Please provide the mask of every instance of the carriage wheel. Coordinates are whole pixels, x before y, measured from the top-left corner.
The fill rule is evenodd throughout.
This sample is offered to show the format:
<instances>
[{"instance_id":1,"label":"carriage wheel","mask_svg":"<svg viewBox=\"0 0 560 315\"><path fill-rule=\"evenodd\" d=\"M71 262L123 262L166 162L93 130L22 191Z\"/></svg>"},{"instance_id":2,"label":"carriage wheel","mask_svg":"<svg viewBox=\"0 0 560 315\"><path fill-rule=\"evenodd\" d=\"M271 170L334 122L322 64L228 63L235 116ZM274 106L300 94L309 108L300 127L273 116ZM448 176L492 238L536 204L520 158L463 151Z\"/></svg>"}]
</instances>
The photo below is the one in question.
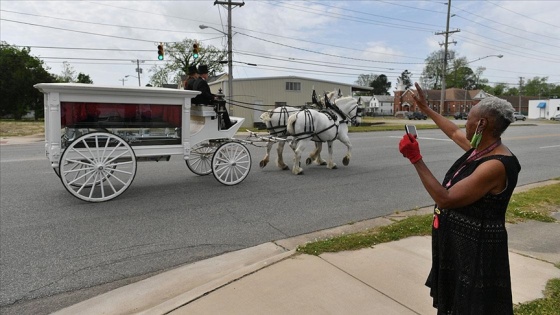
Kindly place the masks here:
<instances>
[{"instance_id":1,"label":"carriage wheel","mask_svg":"<svg viewBox=\"0 0 560 315\"><path fill-rule=\"evenodd\" d=\"M244 145L234 142L228 142L221 145L214 154L212 160L212 169L214 177L220 182L225 185L234 185L239 183L245 179L249 173L251 166L251 158L250 153Z\"/></svg>"},{"instance_id":2,"label":"carriage wheel","mask_svg":"<svg viewBox=\"0 0 560 315\"><path fill-rule=\"evenodd\" d=\"M120 137L110 133L95 132L79 137L68 146L63 153L59 164L61 181L67 190L76 197L82 200L92 202L100 202L112 199L123 193L130 185L135 177L137 165L135 154L131 147Z\"/></svg>"},{"instance_id":3,"label":"carriage wheel","mask_svg":"<svg viewBox=\"0 0 560 315\"><path fill-rule=\"evenodd\" d=\"M210 174L212 171L212 156L216 150L216 146L208 142L196 144L191 150L188 160L185 161L188 167L194 174L202 176Z\"/></svg>"}]
</instances>

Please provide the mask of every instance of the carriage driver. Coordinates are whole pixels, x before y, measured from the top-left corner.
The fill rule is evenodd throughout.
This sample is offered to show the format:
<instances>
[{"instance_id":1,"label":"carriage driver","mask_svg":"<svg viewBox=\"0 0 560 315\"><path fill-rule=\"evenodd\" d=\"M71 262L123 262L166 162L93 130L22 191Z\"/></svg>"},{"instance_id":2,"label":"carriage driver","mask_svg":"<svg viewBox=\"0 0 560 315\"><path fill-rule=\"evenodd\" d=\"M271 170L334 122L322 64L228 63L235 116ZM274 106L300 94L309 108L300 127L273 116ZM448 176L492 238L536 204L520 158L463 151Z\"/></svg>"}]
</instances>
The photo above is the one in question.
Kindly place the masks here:
<instances>
[{"instance_id":1,"label":"carriage driver","mask_svg":"<svg viewBox=\"0 0 560 315\"><path fill-rule=\"evenodd\" d=\"M193 89L202 92L198 95L192 99L192 103L198 105L213 105L214 101L216 97L211 91L207 82L208 76L208 69L207 65L198 65L198 71L199 77L195 82L194 80ZM232 125L228 112L224 109L222 118L225 124L225 129L229 129Z\"/></svg>"},{"instance_id":2,"label":"carriage driver","mask_svg":"<svg viewBox=\"0 0 560 315\"><path fill-rule=\"evenodd\" d=\"M187 78L185 82L184 87L187 90L194 90L194 83L199 77L196 65L190 65L188 69Z\"/></svg>"}]
</instances>

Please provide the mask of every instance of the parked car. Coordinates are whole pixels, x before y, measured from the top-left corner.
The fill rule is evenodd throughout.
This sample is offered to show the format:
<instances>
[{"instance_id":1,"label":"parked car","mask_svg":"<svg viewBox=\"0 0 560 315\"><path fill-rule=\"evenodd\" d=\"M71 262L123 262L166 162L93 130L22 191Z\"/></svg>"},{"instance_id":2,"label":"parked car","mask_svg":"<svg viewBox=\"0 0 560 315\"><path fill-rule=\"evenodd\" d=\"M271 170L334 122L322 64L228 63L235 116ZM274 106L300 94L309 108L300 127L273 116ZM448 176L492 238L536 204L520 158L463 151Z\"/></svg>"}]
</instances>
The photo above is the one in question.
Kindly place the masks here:
<instances>
[{"instance_id":1,"label":"parked car","mask_svg":"<svg viewBox=\"0 0 560 315\"><path fill-rule=\"evenodd\" d=\"M550 120L560 121L560 113L558 114L557 114L551 117Z\"/></svg>"},{"instance_id":2,"label":"parked car","mask_svg":"<svg viewBox=\"0 0 560 315\"><path fill-rule=\"evenodd\" d=\"M410 120L422 120L420 119L426 120L428 116L421 112L406 112L404 116Z\"/></svg>"},{"instance_id":3,"label":"parked car","mask_svg":"<svg viewBox=\"0 0 560 315\"><path fill-rule=\"evenodd\" d=\"M454 118L458 120L463 119L467 120L468 114L467 112L457 112L454 114Z\"/></svg>"},{"instance_id":4,"label":"parked car","mask_svg":"<svg viewBox=\"0 0 560 315\"><path fill-rule=\"evenodd\" d=\"M515 121L520 120L524 121L526 120L526 116L518 112L514 112L514 117Z\"/></svg>"}]
</instances>

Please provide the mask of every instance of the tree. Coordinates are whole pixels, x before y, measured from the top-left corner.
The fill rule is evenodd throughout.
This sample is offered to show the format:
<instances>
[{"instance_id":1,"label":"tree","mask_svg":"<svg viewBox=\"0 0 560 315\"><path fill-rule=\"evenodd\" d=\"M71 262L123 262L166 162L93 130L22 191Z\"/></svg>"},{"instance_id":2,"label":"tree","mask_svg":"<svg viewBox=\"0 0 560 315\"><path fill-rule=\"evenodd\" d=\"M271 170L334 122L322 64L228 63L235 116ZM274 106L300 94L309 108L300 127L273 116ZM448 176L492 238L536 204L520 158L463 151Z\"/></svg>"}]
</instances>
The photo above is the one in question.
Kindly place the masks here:
<instances>
[{"instance_id":1,"label":"tree","mask_svg":"<svg viewBox=\"0 0 560 315\"><path fill-rule=\"evenodd\" d=\"M75 82L77 81L75 69L66 61L64 61L63 64L63 68L60 75L57 77L57 81L61 83L66 83Z\"/></svg>"},{"instance_id":2,"label":"tree","mask_svg":"<svg viewBox=\"0 0 560 315\"><path fill-rule=\"evenodd\" d=\"M165 43L165 64L161 66L154 66L149 70L153 74L149 82L154 86L161 86L168 83L179 83L182 75L187 74L189 66L193 65L204 64L208 65L208 69L210 74L222 71L223 65L219 62L226 59L226 52L213 46L208 46L204 47L199 44L199 58L194 59L192 50L193 44L197 41L190 39L186 39L181 42L171 43Z\"/></svg>"},{"instance_id":3,"label":"tree","mask_svg":"<svg viewBox=\"0 0 560 315\"><path fill-rule=\"evenodd\" d=\"M551 90L551 86L547 83L548 79L548 77L535 77L532 79L528 79L523 89L523 94L529 96L539 96L548 95L550 90Z\"/></svg>"},{"instance_id":4,"label":"tree","mask_svg":"<svg viewBox=\"0 0 560 315\"><path fill-rule=\"evenodd\" d=\"M80 83L93 84L93 82L89 76L90 75L86 75L80 72L77 77L77 82Z\"/></svg>"},{"instance_id":5,"label":"tree","mask_svg":"<svg viewBox=\"0 0 560 315\"><path fill-rule=\"evenodd\" d=\"M376 79L378 75L372 73L370 74L360 74L358 78L355 82L356 85L363 86L370 86L371 82L375 80Z\"/></svg>"},{"instance_id":6,"label":"tree","mask_svg":"<svg viewBox=\"0 0 560 315\"><path fill-rule=\"evenodd\" d=\"M407 90L413 85L411 79L412 73L407 70L404 70L401 74L399 78L401 83L403 84L405 90Z\"/></svg>"},{"instance_id":7,"label":"tree","mask_svg":"<svg viewBox=\"0 0 560 315\"><path fill-rule=\"evenodd\" d=\"M432 89L441 89L442 71L443 62L442 58L444 51L442 50L431 52L431 54L425 59L425 66L422 73L426 86ZM448 53L453 54L452 49Z\"/></svg>"},{"instance_id":8,"label":"tree","mask_svg":"<svg viewBox=\"0 0 560 315\"><path fill-rule=\"evenodd\" d=\"M54 82L55 78L43 67L43 62L39 59L30 55L30 47L20 49L5 42L1 42L0 49L0 99L2 103L0 107L0 115L13 115L18 120L30 110L35 110L35 118L43 117L43 94L33 87L38 83L47 83Z\"/></svg>"},{"instance_id":9,"label":"tree","mask_svg":"<svg viewBox=\"0 0 560 315\"><path fill-rule=\"evenodd\" d=\"M495 96L500 96L504 95L505 91L508 89L508 85L505 83L498 83L488 92Z\"/></svg>"},{"instance_id":10,"label":"tree","mask_svg":"<svg viewBox=\"0 0 560 315\"><path fill-rule=\"evenodd\" d=\"M386 75L382 74L378 76L368 85L373 88L373 92L372 90L373 95L390 95L389 91L392 85L392 83L388 81L388 79Z\"/></svg>"}]
</instances>

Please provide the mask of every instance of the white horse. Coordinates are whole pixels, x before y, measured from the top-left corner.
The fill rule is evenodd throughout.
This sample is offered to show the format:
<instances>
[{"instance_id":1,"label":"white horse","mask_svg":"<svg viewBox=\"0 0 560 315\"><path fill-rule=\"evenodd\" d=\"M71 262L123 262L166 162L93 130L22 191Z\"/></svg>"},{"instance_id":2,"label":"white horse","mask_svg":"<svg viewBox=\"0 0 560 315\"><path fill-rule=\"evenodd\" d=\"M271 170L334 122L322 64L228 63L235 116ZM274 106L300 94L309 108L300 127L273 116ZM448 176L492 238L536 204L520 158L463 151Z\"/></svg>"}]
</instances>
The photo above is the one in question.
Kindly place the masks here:
<instances>
[{"instance_id":1,"label":"white horse","mask_svg":"<svg viewBox=\"0 0 560 315\"><path fill-rule=\"evenodd\" d=\"M286 139L288 138L287 127L287 123L289 116L302 110L302 108L291 107L287 106L282 106L265 112L260 116L260 120L265 124L270 135L277 138ZM312 97L312 103L324 109L325 103L334 102L335 99L341 97L340 92L336 90L325 94L326 95L319 100L318 101L314 90ZM277 154L277 166L284 171L290 168L283 162L283 153L285 141L278 141ZM267 143L266 154L259 164L262 169L268 164L271 150L275 142L271 141ZM327 163L318 154L314 157L314 161L321 165L325 165ZM313 152L317 152L317 143L316 148Z\"/></svg>"},{"instance_id":2,"label":"white horse","mask_svg":"<svg viewBox=\"0 0 560 315\"><path fill-rule=\"evenodd\" d=\"M270 135L277 138L286 139L288 136L287 131L287 124L289 116L301 110L301 108L282 106L269 111L264 112L260 117L260 120L265 123L267 129ZM290 168L283 162L283 152L285 141L278 141L277 154L277 166L284 171ZM267 144L265 157L259 163L260 167L263 168L268 164L270 152L275 142L269 141Z\"/></svg>"},{"instance_id":3,"label":"white horse","mask_svg":"<svg viewBox=\"0 0 560 315\"><path fill-rule=\"evenodd\" d=\"M292 171L295 175L304 173L300 163L302 153L307 143L312 140L318 144L315 150L306 161L307 166L311 163L314 158L320 156L322 146L322 142L327 142L329 155L326 168L333 169L338 168L332 158L333 151L332 146L333 141L337 139L344 143L347 148L347 152L343 160L343 165L348 165L351 157L351 151L352 147L348 135L348 123L358 124L362 121L359 115L357 100L351 97L343 97L336 99L333 106L326 98L326 107L331 109L324 111L319 111L311 109L303 110L291 115L288 120L287 131L293 138L291 146L295 154Z\"/></svg>"}]
</instances>

